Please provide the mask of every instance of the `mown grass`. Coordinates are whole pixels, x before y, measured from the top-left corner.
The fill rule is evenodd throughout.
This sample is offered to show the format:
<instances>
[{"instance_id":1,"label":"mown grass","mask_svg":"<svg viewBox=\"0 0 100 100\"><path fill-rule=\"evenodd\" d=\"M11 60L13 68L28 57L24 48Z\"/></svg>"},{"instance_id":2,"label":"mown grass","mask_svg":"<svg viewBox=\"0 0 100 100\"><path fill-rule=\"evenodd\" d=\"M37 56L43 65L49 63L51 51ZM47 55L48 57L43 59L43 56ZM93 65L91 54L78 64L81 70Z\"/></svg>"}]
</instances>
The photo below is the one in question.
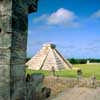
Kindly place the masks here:
<instances>
[{"instance_id":1,"label":"mown grass","mask_svg":"<svg viewBox=\"0 0 100 100\"><path fill-rule=\"evenodd\" d=\"M83 76L86 77L91 77L94 73L96 77L96 78L100 80L100 64L82 64L78 65L75 65L75 67L77 67L81 68L83 72Z\"/></svg>"},{"instance_id":2,"label":"mown grass","mask_svg":"<svg viewBox=\"0 0 100 100\"><path fill-rule=\"evenodd\" d=\"M75 68L71 70L66 70L56 71L56 75L61 76L59 77L63 77L76 78L77 76L77 70L74 70L78 68L80 68L82 70L83 76L83 77L90 78L94 73L96 77L99 81L100 79L100 64L77 64L72 66L75 66L73 67ZM52 72L50 71L46 71L40 70L36 71L27 69L26 72L26 73L31 74L40 73L46 75L44 76L52 75Z\"/></svg>"}]
</instances>

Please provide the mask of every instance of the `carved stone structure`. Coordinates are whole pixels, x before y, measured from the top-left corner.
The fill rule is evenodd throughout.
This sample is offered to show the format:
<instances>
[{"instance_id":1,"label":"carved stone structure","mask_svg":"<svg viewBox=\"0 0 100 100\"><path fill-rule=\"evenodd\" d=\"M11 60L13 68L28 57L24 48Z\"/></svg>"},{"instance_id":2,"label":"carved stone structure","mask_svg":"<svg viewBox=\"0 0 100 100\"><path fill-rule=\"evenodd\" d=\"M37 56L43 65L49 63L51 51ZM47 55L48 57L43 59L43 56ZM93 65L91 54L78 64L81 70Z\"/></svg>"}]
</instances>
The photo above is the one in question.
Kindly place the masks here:
<instances>
[{"instance_id":1,"label":"carved stone structure","mask_svg":"<svg viewBox=\"0 0 100 100\"><path fill-rule=\"evenodd\" d=\"M0 0L0 100L26 100L25 98L28 96L25 96L25 65L26 55L27 37L28 19L28 13L35 12L37 8L37 0Z\"/></svg>"},{"instance_id":2,"label":"carved stone structure","mask_svg":"<svg viewBox=\"0 0 100 100\"><path fill-rule=\"evenodd\" d=\"M53 70L70 69L72 69L72 65L69 61L64 59L62 55L60 54L56 48L56 45L48 43L47 43L45 44L44 44L41 50L33 57L32 58L32 59L27 62L26 65L27 65L29 69L38 70L42 69L43 70L52 70L53 67Z\"/></svg>"}]
</instances>

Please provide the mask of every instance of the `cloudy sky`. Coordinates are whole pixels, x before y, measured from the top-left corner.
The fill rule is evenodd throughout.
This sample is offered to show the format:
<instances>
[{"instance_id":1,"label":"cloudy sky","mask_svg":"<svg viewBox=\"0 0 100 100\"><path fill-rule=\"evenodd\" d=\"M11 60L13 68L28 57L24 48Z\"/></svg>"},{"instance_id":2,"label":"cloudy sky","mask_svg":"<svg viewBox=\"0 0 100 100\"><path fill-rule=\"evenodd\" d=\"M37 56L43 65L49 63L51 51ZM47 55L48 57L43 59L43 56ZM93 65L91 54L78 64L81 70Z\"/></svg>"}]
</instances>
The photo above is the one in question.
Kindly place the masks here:
<instances>
[{"instance_id":1,"label":"cloudy sky","mask_svg":"<svg viewBox=\"0 0 100 100\"><path fill-rule=\"evenodd\" d=\"M38 11L35 13L33 13L28 16L29 20L28 33L28 37L27 56L29 57L33 56L41 47L43 43L50 42L56 44L57 48L61 53L64 57L69 58L73 58L71 57L78 58L100 58L100 0L39 0Z\"/></svg>"}]
</instances>

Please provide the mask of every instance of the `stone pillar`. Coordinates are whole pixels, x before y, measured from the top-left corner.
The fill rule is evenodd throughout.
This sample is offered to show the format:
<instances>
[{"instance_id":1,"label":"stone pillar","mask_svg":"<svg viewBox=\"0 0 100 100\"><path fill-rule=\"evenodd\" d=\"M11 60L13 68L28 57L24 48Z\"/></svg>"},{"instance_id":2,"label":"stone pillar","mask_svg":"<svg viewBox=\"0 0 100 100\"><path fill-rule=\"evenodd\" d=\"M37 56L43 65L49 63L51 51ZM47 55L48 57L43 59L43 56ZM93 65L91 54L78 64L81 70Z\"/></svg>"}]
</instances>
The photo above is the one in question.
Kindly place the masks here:
<instances>
[{"instance_id":1,"label":"stone pillar","mask_svg":"<svg viewBox=\"0 0 100 100\"><path fill-rule=\"evenodd\" d=\"M25 100L25 65L26 55L27 39L28 21L28 13L35 12L37 8L37 0L0 0L0 100Z\"/></svg>"}]
</instances>

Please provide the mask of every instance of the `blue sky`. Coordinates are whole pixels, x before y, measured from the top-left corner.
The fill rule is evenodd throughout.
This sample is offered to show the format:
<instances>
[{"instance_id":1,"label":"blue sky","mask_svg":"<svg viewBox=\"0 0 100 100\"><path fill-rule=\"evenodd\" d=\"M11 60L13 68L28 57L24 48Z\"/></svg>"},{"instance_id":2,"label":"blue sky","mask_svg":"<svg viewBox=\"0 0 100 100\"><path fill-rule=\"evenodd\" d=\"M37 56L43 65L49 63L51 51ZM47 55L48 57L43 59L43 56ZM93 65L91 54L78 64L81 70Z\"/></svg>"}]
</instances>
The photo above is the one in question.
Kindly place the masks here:
<instances>
[{"instance_id":1,"label":"blue sky","mask_svg":"<svg viewBox=\"0 0 100 100\"><path fill-rule=\"evenodd\" d=\"M28 36L27 55L28 57L32 57L41 47L43 43L50 42L55 43L58 50L59 50L64 57L69 58L73 58L71 57L78 58L100 58L100 0L40 0L38 6L38 11L35 13L30 14L28 17L29 21L28 28Z\"/></svg>"}]
</instances>

